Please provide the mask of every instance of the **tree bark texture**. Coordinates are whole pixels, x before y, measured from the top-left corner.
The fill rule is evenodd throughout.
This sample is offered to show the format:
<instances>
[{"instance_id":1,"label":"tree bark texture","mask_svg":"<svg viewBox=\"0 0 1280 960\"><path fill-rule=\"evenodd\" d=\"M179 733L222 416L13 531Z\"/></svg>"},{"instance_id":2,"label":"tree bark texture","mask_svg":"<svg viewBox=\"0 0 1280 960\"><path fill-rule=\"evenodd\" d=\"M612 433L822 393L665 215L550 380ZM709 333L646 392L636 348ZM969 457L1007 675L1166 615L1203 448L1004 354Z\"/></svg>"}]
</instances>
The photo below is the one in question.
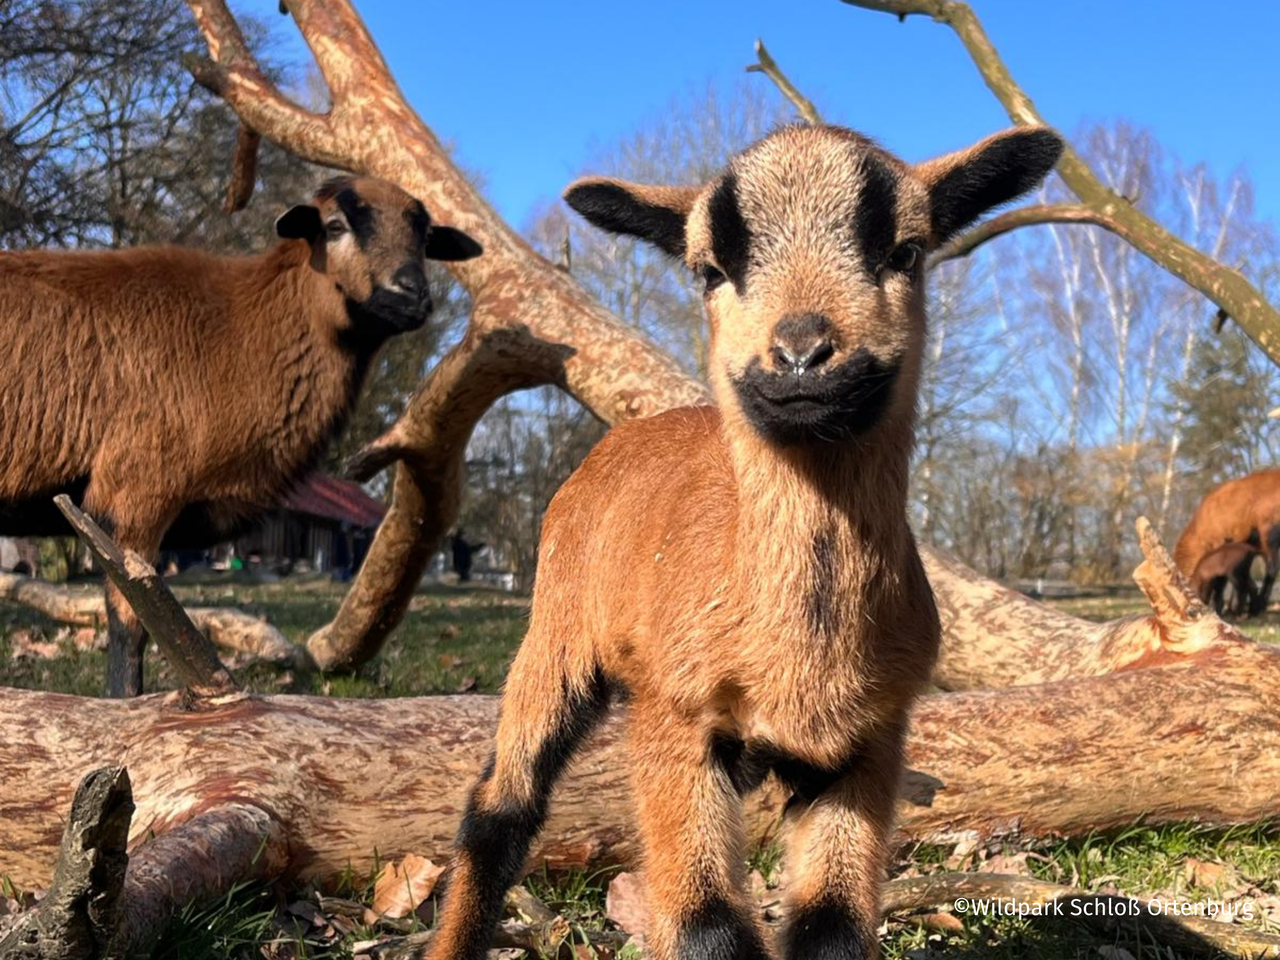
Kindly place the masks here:
<instances>
[{"instance_id":1,"label":"tree bark texture","mask_svg":"<svg viewBox=\"0 0 1280 960\"><path fill-rule=\"evenodd\" d=\"M0 768L8 773L0 792L0 871L22 886L46 885L57 854L61 818L77 781L92 768L127 765L134 787L133 843L165 834L211 811L244 806L266 812L280 831L281 869L291 876L322 878L371 869L375 850L385 859L410 852L441 859L449 849L471 784L489 755L497 714L497 698L474 696L345 701L293 696L253 697L241 694L189 704L177 694L149 696L123 703L8 689L0 702ZM1274 709L1274 691L1280 683L1280 650L1242 640L1221 639L1187 655L1159 647L1157 667L1131 664L1115 673L1021 686L926 696L913 715L899 816L902 838L942 842L964 837L1077 835L1133 823L1195 820L1223 826L1280 817L1280 715ZM556 866L633 862L637 851L619 719L607 725L561 781L534 860ZM773 830L784 797L768 788L750 802L752 833ZM204 862L226 880L237 875L216 852Z\"/></svg>"}]
</instances>

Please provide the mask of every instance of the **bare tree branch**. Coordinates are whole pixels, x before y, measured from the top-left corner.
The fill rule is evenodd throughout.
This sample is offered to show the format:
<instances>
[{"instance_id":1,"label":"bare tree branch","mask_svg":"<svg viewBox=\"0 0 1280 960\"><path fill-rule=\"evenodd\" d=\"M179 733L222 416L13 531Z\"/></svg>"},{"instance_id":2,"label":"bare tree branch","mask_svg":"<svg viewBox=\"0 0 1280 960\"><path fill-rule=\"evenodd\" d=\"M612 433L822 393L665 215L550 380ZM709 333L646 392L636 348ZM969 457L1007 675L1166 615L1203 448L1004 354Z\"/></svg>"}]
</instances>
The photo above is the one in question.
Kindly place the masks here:
<instances>
[{"instance_id":1,"label":"bare tree branch","mask_svg":"<svg viewBox=\"0 0 1280 960\"><path fill-rule=\"evenodd\" d=\"M757 39L755 43L757 63L746 66L747 72L757 72L764 73L796 108L801 117L810 124L821 124L823 121L817 109L791 82L783 73L767 50L762 39Z\"/></svg>"},{"instance_id":2,"label":"bare tree branch","mask_svg":"<svg viewBox=\"0 0 1280 960\"><path fill-rule=\"evenodd\" d=\"M197 696L218 695L236 691L239 685L221 662L211 642L199 631L152 566L132 551L124 551L90 518L76 507L66 494L54 497L55 503L110 579L118 588L187 688Z\"/></svg>"},{"instance_id":3,"label":"bare tree branch","mask_svg":"<svg viewBox=\"0 0 1280 960\"><path fill-rule=\"evenodd\" d=\"M238 129L235 153L232 165L232 175L229 182L224 207L224 212L233 213L242 210L248 205L253 193L256 178L260 135L242 123Z\"/></svg>"},{"instance_id":4,"label":"bare tree branch","mask_svg":"<svg viewBox=\"0 0 1280 960\"><path fill-rule=\"evenodd\" d=\"M325 117L309 114L284 99L247 57L243 38L223 0L187 0L208 42L211 58L189 63L198 80L222 95L248 127L307 159L388 179L422 200L436 220L465 230L484 245L485 256L448 265L472 298L473 312L466 338L411 400L396 427L360 461L365 472L399 459L392 504L357 578L334 622L311 638L309 648L321 667L353 666L372 655L400 617L437 542L458 516L461 453L477 419L497 397L544 382L562 386L605 423L707 401L706 387L686 377L673 359L643 340L593 300L573 278L537 254L484 200L405 100L358 14L347 0L288 0L287 5L329 85L332 107Z\"/></svg>"},{"instance_id":5,"label":"bare tree branch","mask_svg":"<svg viewBox=\"0 0 1280 960\"><path fill-rule=\"evenodd\" d=\"M940 247L929 256L930 266L949 260L967 256L989 241L1017 229L1028 226L1055 223L1089 224L1103 227L1123 235L1122 228L1111 219L1082 204L1038 204L1012 210L994 217L959 235Z\"/></svg>"},{"instance_id":6,"label":"bare tree branch","mask_svg":"<svg viewBox=\"0 0 1280 960\"><path fill-rule=\"evenodd\" d=\"M1105 224L1151 260L1201 292L1232 318L1275 363L1280 364L1280 314L1240 272L1220 263L1175 236L1141 212L1127 199L1110 190L1068 144L1056 168L1065 183L1084 204L1109 221ZM852 6L893 14L902 19L912 15L925 15L954 29L987 84L1015 124L1042 124L1046 122L1031 100L1014 79L970 6L959 0L841 0Z\"/></svg>"}]
</instances>

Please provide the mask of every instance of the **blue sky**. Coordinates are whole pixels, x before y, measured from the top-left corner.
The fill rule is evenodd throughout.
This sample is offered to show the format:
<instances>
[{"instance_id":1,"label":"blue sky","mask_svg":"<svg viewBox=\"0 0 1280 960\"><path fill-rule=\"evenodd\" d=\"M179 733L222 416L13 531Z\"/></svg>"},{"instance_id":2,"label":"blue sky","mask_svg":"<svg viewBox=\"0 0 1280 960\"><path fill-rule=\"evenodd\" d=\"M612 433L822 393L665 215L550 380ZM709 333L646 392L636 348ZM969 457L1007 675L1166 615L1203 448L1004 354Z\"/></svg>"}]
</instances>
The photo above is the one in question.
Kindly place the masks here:
<instances>
[{"instance_id":1,"label":"blue sky","mask_svg":"<svg viewBox=\"0 0 1280 960\"><path fill-rule=\"evenodd\" d=\"M830 120L860 128L909 160L966 145L1008 122L950 29L917 16L905 22L830 0L685 0L646 0L642 3L429 2L425 0L355 0L411 103L440 137L456 146L460 161L483 175L490 198L509 221L520 227L539 201L556 194L577 172L594 144L609 144L664 109L676 96L711 80L724 87L737 81L761 36L781 65ZM1259 213L1280 221L1280 0L1243 0L1223 7L1198 0L975 0L974 6L1014 75L1050 122L1070 133L1083 122L1127 118L1152 129L1162 143L1188 161L1206 160L1220 175L1244 164L1255 180ZM275 0L245 0L239 5L275 22L288 50L294 50L291 23L274 15Z\"/></svg>"}]
</instances>

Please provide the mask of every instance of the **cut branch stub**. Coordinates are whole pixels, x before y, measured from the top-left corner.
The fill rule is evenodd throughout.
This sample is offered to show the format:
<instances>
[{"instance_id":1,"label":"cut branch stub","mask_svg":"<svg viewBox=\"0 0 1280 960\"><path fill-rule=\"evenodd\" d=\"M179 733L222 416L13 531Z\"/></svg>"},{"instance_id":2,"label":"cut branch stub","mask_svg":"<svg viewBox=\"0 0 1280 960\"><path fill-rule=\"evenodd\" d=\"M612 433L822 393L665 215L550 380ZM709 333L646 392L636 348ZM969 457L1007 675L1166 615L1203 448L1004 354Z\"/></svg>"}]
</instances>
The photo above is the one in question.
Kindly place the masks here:
<instances>
[{"instance_id":1,"label":"cut branch stub","mask_svg":"<svg viewBox=\"0 0 1280 960\"><path fill-rule=\"evenodd\" d=\"M1197 597L1146 517L1139 517L1135 524L1144 558L1132 576L1152 606L1161 645L1164 649L1183 654L1190 654L1225 638L1244 640L1236 628L1222 620Z\"/></svg>"},{"instance_id":2,"label":"cut branch stub","mask_svg":"<svg viewBox=\"0 0 1280 960\"><path fill-rule=\"evenodd\" d=\"M77 508L66 495L58 495L54 501L106 574L129 603L139 620L157 644L185 686L197 696L225 694L239 689L236 681L221 662L213 645L197 628L152 566L132 551L125 552L89 517Z\"/></svg>"},{"instance_id":3,"label":"cut branch stub","mask_svg":"<svg viewBox=\"0 0 1280 960\"><path fill-rule=\"evenodd\" d=\"M129 776L123 767L103 767L85 775L75 793L63 835L49 892L34 910L18 920L13 928L0 940L0 956L8 960L81 960L103 956L117 928L118 906L128 864L127 841L134 807Z\"/></svg>"}]
</instances>

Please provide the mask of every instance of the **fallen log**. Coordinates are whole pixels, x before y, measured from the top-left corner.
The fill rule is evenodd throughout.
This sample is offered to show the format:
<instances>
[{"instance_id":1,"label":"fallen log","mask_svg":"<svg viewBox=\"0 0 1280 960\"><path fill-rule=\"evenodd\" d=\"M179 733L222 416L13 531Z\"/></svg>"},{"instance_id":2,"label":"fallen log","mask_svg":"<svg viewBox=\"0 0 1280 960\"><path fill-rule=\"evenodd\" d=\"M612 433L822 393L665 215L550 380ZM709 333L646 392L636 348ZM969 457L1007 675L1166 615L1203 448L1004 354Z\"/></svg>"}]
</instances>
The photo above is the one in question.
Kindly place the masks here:
<instances>
[{"instance_id":1,"label":"fallen log","mask_svg":"<svg viewBox=\"0 0 1280 960\"><path fill-rule=\"evenodd\" d=\"M921 550L942 623L943 647L931 681L943 690L1011 687L1107 674L1140 666L1158 664L1170 655L1191 654L1222 640L1243 640L1242 634L1199 601L1146 518L1139 518L1136 527L1144 559L1133 576L1149 603L1152 612L1098 623L1083 620L987 579L938 549L925 547Z\"/></svg>"},{"instance_id":2,"label":"fallen log","mask_svg":"<svg viewBox=\"0 0 1280 960\"><path fill-rule=\"evenodd\" d=\"M47 885L57 850L60 819L77 781L95 767L128 764L137 805L132 840L163 835L200 814L238 802L279 818L290 876L321 879L373 870L375 851L384 859L412 852L435 859L446 856L470 785L489 753L498 699L481 695L366 701L238 694L195 703L174 693L117 702L7 689L0 701L0 771L0 872L25 888ZM1189 654L1161 651L1162 666L1139 666L1108 676L924 697L914 714L899 815L902 838L944 843L961 837L1079 835L1134 823L1193 820L1223 826L1280 817L1280 717L1274 709L1274 691L1280 683L1280 650L1242 640L1223 640ZM558 788L534 862L557 867L633 862L637 853L619 719L612 720L577 761ZM783 796L765 789L750 805L750 827L757 836L773 829Z\"/></svg>"},{"instance_id":3,"label":"fallen log","mask_svg":"<svg viewBox=\"0 0 1280 960\"><path fill-rule=\"evenodd\" d=\"M104 626L106 622L105 604L100 589L90 593L19 574L0 572L0 599L25 606L59 622L88 626Z\"/></svg>"},{"instance_id":4,"label":"fallen log","mask_svg":"<svg viewBox=\"0 0 1280 960\"><path fill-rule=\"evenodd\" d=\"M244 654L283 667L304 668L310 663L305 650L287 639L277 628L253 614L233 608L205 607L186 607L187 614L198 629L215 645L225 650ZM16 574L0 573L0 600L20 604L60 623L105 628L107 620L103 593L99 586L90 591Z\"/></svg>"}]
</instances>

